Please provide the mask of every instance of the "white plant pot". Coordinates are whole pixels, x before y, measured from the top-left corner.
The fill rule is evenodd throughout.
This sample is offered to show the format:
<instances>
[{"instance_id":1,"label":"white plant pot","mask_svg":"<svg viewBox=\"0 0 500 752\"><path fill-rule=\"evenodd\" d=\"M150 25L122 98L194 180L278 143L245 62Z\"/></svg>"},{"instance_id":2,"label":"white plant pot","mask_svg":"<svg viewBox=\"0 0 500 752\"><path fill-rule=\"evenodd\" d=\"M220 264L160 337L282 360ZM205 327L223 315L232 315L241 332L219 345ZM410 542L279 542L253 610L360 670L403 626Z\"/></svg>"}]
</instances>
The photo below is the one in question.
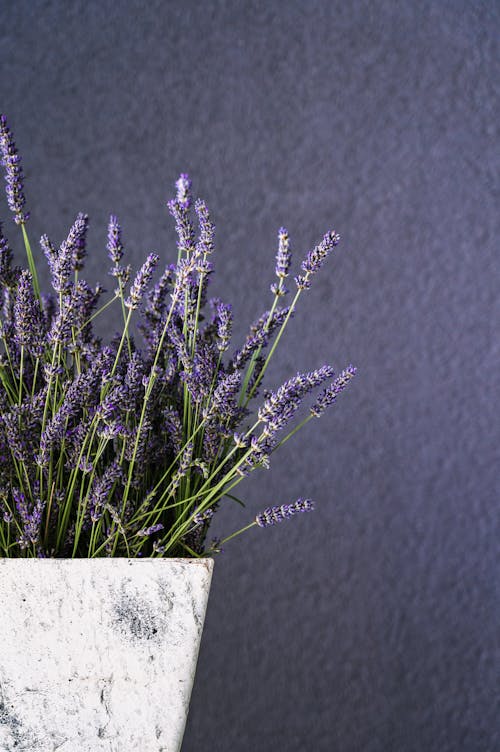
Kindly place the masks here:
<instances>
[{"instance_id":1,"label":"white plant pot","mask_svg":"<svg viewBox=\"0 0 500 752\"><path fill-rule=\"evenodd\" d=\"M213 559L145 559L97 558L93 559L0 559L0 751L8 752L179 752L182 743L212 574Z\"/></svg>"}]
</instances>

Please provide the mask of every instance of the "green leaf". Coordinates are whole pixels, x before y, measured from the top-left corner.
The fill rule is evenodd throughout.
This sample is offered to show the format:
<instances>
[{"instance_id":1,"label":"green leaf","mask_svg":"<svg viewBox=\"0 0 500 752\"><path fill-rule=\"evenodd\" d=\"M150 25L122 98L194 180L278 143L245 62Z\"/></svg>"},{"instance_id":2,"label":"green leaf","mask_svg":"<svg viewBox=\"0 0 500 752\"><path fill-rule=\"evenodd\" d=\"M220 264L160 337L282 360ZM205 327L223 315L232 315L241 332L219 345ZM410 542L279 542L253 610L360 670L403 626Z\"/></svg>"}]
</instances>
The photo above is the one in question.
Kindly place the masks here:
<instances>
[{"instance_id":1,"label":"green leaf","mask_svg":"<svg viewBox=\"0 0 500 752\"><path fill-rule=\"evenodd\" d=\"M235 501L243 507L245 508L246 506L246 504L238 498L233 495L229 493L223 494Z\"/></svg>"}]
</instances>

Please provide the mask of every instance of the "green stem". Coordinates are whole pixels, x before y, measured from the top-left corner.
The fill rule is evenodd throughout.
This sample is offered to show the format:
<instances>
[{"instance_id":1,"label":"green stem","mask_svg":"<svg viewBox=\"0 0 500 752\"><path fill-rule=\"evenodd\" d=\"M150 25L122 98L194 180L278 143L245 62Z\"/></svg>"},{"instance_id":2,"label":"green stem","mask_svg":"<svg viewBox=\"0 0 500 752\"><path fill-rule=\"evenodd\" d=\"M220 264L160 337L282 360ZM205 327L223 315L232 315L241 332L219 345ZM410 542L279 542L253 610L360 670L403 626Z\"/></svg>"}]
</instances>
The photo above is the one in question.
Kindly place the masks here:
<instances>
[{"instance_id":1,"label":"green stem","mask_svg":"<svg viewBox=\"0 0 500 752\"><path fill-rule=\"evenodd\" d=\"M27 256L29 269L32 276L33 288L34 288L35 296L40 300L41 298L40 293L40 289L38 279L35 262L29 241L24 222L21 222L21 226L24 242L26 252Z\"/></svg>"},{"instance_id":2,"label":"green stem","mask_svg":"<svg viewBox=\"0 0 500 752\"><path fill-rule=\"evenodd\" d=\"M223 544L237 536L258 524L254 520L253 522L245 526L232 534L221 540L220 545L224 545Z\"/></svg>"},{"instance_id":3,"label":"green stem","mask_svg":"<svg viewBox=\"0 0 500 752\"><path fill-rule=\"evenodd\" d=\"M240 407L245 399L247 389L257 360L262 350L262 345L257 348L257 349L252 355L246 371L244 380L242 385L239 403ZM276 308L279 296L275 295L273 303L264 329L267 330L271 321ZM245 403L245 407L248 403L249 399Z\"/></svg>"},{"instance_id":4,"label":"green stem","mask_svg":"<svg viewBox=\"0 0 500 752\"><path fill-rule=\"evenodd\" d=\"M20 360L19 384L18 402L19 408L22 403L23 381L24 359L24 345L21 345Z\"/></svg>"},{"instance_id":5,"label":"green stem","mask_svg":"<svg viewBox=\"0 0 500 752\"><path fill-rule=\"evenodd\" d=\"M252 398L264 375L271 359L282 336L302 291L302 289L298 289L287 314L281 326L259 374L245 402L244 406L246 407Z\"/></svg>"}]
</instances>

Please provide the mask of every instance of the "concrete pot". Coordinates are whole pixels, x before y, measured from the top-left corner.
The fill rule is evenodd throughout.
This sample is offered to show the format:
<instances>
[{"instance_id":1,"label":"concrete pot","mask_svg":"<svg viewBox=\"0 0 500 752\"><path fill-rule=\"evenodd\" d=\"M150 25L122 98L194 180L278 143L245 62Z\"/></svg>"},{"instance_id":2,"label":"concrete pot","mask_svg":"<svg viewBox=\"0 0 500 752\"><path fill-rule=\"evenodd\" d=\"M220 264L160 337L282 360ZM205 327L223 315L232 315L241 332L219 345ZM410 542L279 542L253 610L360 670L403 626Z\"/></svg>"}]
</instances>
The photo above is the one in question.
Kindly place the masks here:
<instances>
[{"instance_id":1,"label":"concrete pot","mask_svg":"<svg viewBox=\"0 0 500 752\"><path fill-rule=\"evenodd\" d=\"M12 752L176 752L180 750L189 704L212 574L213 560L96 558L92 559L0 559L0 751Z\"/></svg>"}]
</instances>

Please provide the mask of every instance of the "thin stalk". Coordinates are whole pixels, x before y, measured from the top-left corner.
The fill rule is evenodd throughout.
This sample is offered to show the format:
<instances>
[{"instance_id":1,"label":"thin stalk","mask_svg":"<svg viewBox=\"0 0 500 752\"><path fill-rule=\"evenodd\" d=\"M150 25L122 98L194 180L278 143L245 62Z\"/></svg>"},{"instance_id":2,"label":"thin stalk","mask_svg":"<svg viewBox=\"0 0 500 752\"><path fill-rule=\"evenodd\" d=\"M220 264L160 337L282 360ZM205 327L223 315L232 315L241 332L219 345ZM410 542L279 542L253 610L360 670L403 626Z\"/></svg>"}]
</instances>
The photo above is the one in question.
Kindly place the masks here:
<instances>
[{"instance_id":1,"label":"thin stalk","mask_svg":"<svg viewBox=\"0 0 500 752\"><path fill-rule=\"evenodd\" d=\"M257 525L257 524L254 520L253 522L247 525L228 536L220 541L220 545L222 545L232 539L244 532Z\"/></svg>"},{"instance_id":2,"label":"thin stalk","mask_svg":"<svg viewBox=\"0 0 500 752\"><path fill-rule=\"evenodd\" d=\"M257 360L262 350L262 346L259 346L255 352L252 355L246 371L244 380L242 385L239 403L240 407L245 398L247 389ZM269 313L268 319L265 326L265 330L267 330L271 321L276 308L279 296L275 295L273 303ZM245 401L245 406L247 405L249 400Z\"/></svg>"},{"instance_id":3,"label":"thin stalk","mask_svg":"<svg viewBox=\"0 0 500 752\"><path fill-rule=\"evenodd\" d=\"M302 291L302 289L298 289L293 300L286 317L281 326L259 374L252 388L249 393L244 405L246 407L253 396L263 377L271 359L282 336Z\"/></svg>"},{"instance_id":4,"label":"thin stalk","mask_svg":"<svg viewBox=\"0 0 500 752\"><path fill-rule=\"evenodd\" d=\"M44 539L45 546L49 545L48 544L48 530L50 517L53 498L55 487L55 483L53 483L51 489L50 495L47 506L46 513L46 519Z\"/></svg>"},{"instance_id":5,"label":"thin stalk","mask_svg":"<svg viewBox=\"0 0 500 752\"><path fill-rule=\"evenodd\" d=\"M20 360L19 386L18 403L19 407L21 406L22 402L23 381L24 359L24 345L21 345Z\"/></svg>"},{"instance_id":6,"label":"thin stalk","mask_svg":"<svg viewBox=\"0 0 500 752\"><path fill-rule=\"evenodd\" d=\"M97 317L113 303L119 296L115 294L113 298L112 298L100 308L91 315L82 325L82 326L75 330L76 334L80 333L83 329Z\"/></svg>"},{"instance_id":7,"label":"thin stalk","mask_svg":"<svg viewBox=\"0 0 500 752\"><path fill-rule=\"evenodd\" d=\"M21 222L21 226L25 248L26 251L29 269L32 276L33 286L35 295L39 301L41 298L37 272L35 263L24 222Z\"/></svg>"}]
</instances>

